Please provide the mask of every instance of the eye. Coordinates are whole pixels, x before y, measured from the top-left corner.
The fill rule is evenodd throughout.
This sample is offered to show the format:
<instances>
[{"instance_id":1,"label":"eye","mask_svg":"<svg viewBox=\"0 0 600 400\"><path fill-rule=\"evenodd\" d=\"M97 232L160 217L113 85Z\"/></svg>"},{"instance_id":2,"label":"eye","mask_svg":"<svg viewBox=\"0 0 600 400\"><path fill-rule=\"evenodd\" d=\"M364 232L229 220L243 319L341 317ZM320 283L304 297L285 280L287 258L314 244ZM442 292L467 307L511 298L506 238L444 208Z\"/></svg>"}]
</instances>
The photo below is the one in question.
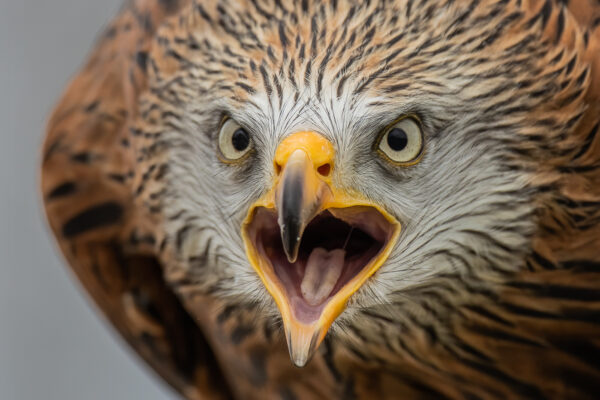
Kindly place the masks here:
<instances>
[{"instance_id":1,"label":"eye","mask_svg":"<svg viewBox=\"0 0 600 400\"><path fill-rule=\"evenodd\" d=\"M219 148L223 157L225 162L237 161L244 157L248 153L251 148L251 139L248 132L236 122L232 119L227 119L222 125L219 134Z\"/></svg>"},{"instance_id":2,"label":"eye","mask_svg":"<svg viewBox=\"0 0 600 400\"><path fill-rule=\"evenodd\" d=\"M423 137L421 128L418 122L414 118L406 117L386 128L376 144L378 151L386 158L393 163L406 166L418 162L419 158L422 153L423 145Z\"/></svg>"}]
</instances>

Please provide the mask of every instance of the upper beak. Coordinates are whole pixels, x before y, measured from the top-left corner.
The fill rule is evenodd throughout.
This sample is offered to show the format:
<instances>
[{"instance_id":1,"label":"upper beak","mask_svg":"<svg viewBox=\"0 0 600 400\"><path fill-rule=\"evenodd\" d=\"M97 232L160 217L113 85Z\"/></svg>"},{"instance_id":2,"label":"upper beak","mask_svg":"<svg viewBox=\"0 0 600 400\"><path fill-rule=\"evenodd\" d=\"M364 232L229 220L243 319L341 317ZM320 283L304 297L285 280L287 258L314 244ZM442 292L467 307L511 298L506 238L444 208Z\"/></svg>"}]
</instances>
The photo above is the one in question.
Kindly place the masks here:
<instances>
[{"instance_id":1,"label":"upper beak","mask_svg":"<svg viewBox=\"0 0 600 400\"><path fill-rule=\"evenodd\" d=\"M399 235L400 223L382 208L358 195L337 189L332 182L335 154L332 143L315 132L299 132L288 137L278 147L274 158L275 178L271 190L251 206L242 228L242 232L249 261L274 299L281 313L291 358L296 365L303 366L321 343L332 323L344 309L349 298L384 263ZM349 240L354 230L356 239Z\"/></svg>"},{"instance_id":2,"label":"upper beak","mask_svg":"<svg viewBox=\"0 0 600 400\"><path fill-rule=\"evenodd\" d=\"M312 220L315 215L321 211L324 203L331 198L331 191L329 187L315 169L312 161L304 149L295 149L284 164L283 172L276 190L275 201L283 246L287 259L292 263L296 261L302 235L307 224ZM326 167L321 170L331 169Z\"/></svg>"}]
</instances>

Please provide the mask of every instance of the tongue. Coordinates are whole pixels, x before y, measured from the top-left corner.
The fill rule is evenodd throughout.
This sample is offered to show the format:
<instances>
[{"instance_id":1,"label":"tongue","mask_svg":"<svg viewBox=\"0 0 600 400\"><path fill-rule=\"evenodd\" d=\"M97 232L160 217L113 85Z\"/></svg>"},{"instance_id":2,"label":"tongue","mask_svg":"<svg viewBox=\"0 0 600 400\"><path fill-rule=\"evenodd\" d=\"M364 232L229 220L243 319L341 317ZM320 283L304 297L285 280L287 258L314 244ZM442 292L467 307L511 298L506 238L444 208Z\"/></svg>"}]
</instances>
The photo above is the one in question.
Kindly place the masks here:
<instances>
[{"instance_id":1,"label":"tongue","mask_svg":"<svg viewBox=\"0 0 600 400\"><path fill-rule=\"evenodd\" d=\"M312 307L321 304L329 296L340 276L344 265L345 250L341 249L337 249L329 251L323 248L315 248L311 253L306 264L305 272L301 285L301 291L304 298Z\"/></svg>"}]
</instances>

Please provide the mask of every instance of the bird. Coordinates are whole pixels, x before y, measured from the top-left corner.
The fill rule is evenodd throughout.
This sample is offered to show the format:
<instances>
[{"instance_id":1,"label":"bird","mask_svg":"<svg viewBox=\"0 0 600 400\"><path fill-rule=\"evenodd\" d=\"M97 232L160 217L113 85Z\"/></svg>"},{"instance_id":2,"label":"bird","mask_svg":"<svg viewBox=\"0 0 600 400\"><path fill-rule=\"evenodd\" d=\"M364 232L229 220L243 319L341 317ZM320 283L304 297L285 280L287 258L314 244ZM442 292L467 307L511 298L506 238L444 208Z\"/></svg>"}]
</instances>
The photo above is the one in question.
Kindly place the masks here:
<instances>
[{"instance_id":1,"label":"bird","mask_svg":"<svg viewBox=\"0 0 600 400\"><path fill-rule=\"evenodd\" d=\"M128 0L99 37L85 65L73 78L49 119L41 156L41 196L48 223L64 258L104 317L152 369L185 399L539 399L596 398L600 390L600 4L595 0Z\"/></svg>"}]
</instances>

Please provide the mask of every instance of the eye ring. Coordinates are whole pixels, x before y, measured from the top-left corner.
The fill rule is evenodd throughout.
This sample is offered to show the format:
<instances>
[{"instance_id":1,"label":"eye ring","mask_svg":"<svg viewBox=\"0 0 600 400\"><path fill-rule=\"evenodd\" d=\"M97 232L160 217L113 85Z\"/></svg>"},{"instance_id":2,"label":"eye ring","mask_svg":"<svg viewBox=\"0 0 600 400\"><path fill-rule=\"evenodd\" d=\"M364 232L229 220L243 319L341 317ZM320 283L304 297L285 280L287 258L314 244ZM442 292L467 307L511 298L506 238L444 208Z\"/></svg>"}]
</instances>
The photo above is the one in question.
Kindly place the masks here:
<instances>
[{"instance_id":1,"label":"eye ring","mask_svg":"<svg viewBox=\"0 0 600 400\"><path fill-rule=\"evenodd\" d=\"M414 165L418 163L422 157L424 146L424 139L420 121L415 115L406 115L396 120L385 128L381 133L375 143L375 150L387 161L395 165L404 167Z\"/></svg>"},{"instance_id":2,"label":"eye ring","mask_svg":"<svg viewBox=\"0 0 600 400\"><path fill-rule=\"evenodd\" d=\"M248 156L252 148L252 140L250 135L247 130L234 120L230 118L225 118L221 124L219 132L218 143L220 158L223 162L228 163L240 162Z\"/></svg>"}]
</instances>

